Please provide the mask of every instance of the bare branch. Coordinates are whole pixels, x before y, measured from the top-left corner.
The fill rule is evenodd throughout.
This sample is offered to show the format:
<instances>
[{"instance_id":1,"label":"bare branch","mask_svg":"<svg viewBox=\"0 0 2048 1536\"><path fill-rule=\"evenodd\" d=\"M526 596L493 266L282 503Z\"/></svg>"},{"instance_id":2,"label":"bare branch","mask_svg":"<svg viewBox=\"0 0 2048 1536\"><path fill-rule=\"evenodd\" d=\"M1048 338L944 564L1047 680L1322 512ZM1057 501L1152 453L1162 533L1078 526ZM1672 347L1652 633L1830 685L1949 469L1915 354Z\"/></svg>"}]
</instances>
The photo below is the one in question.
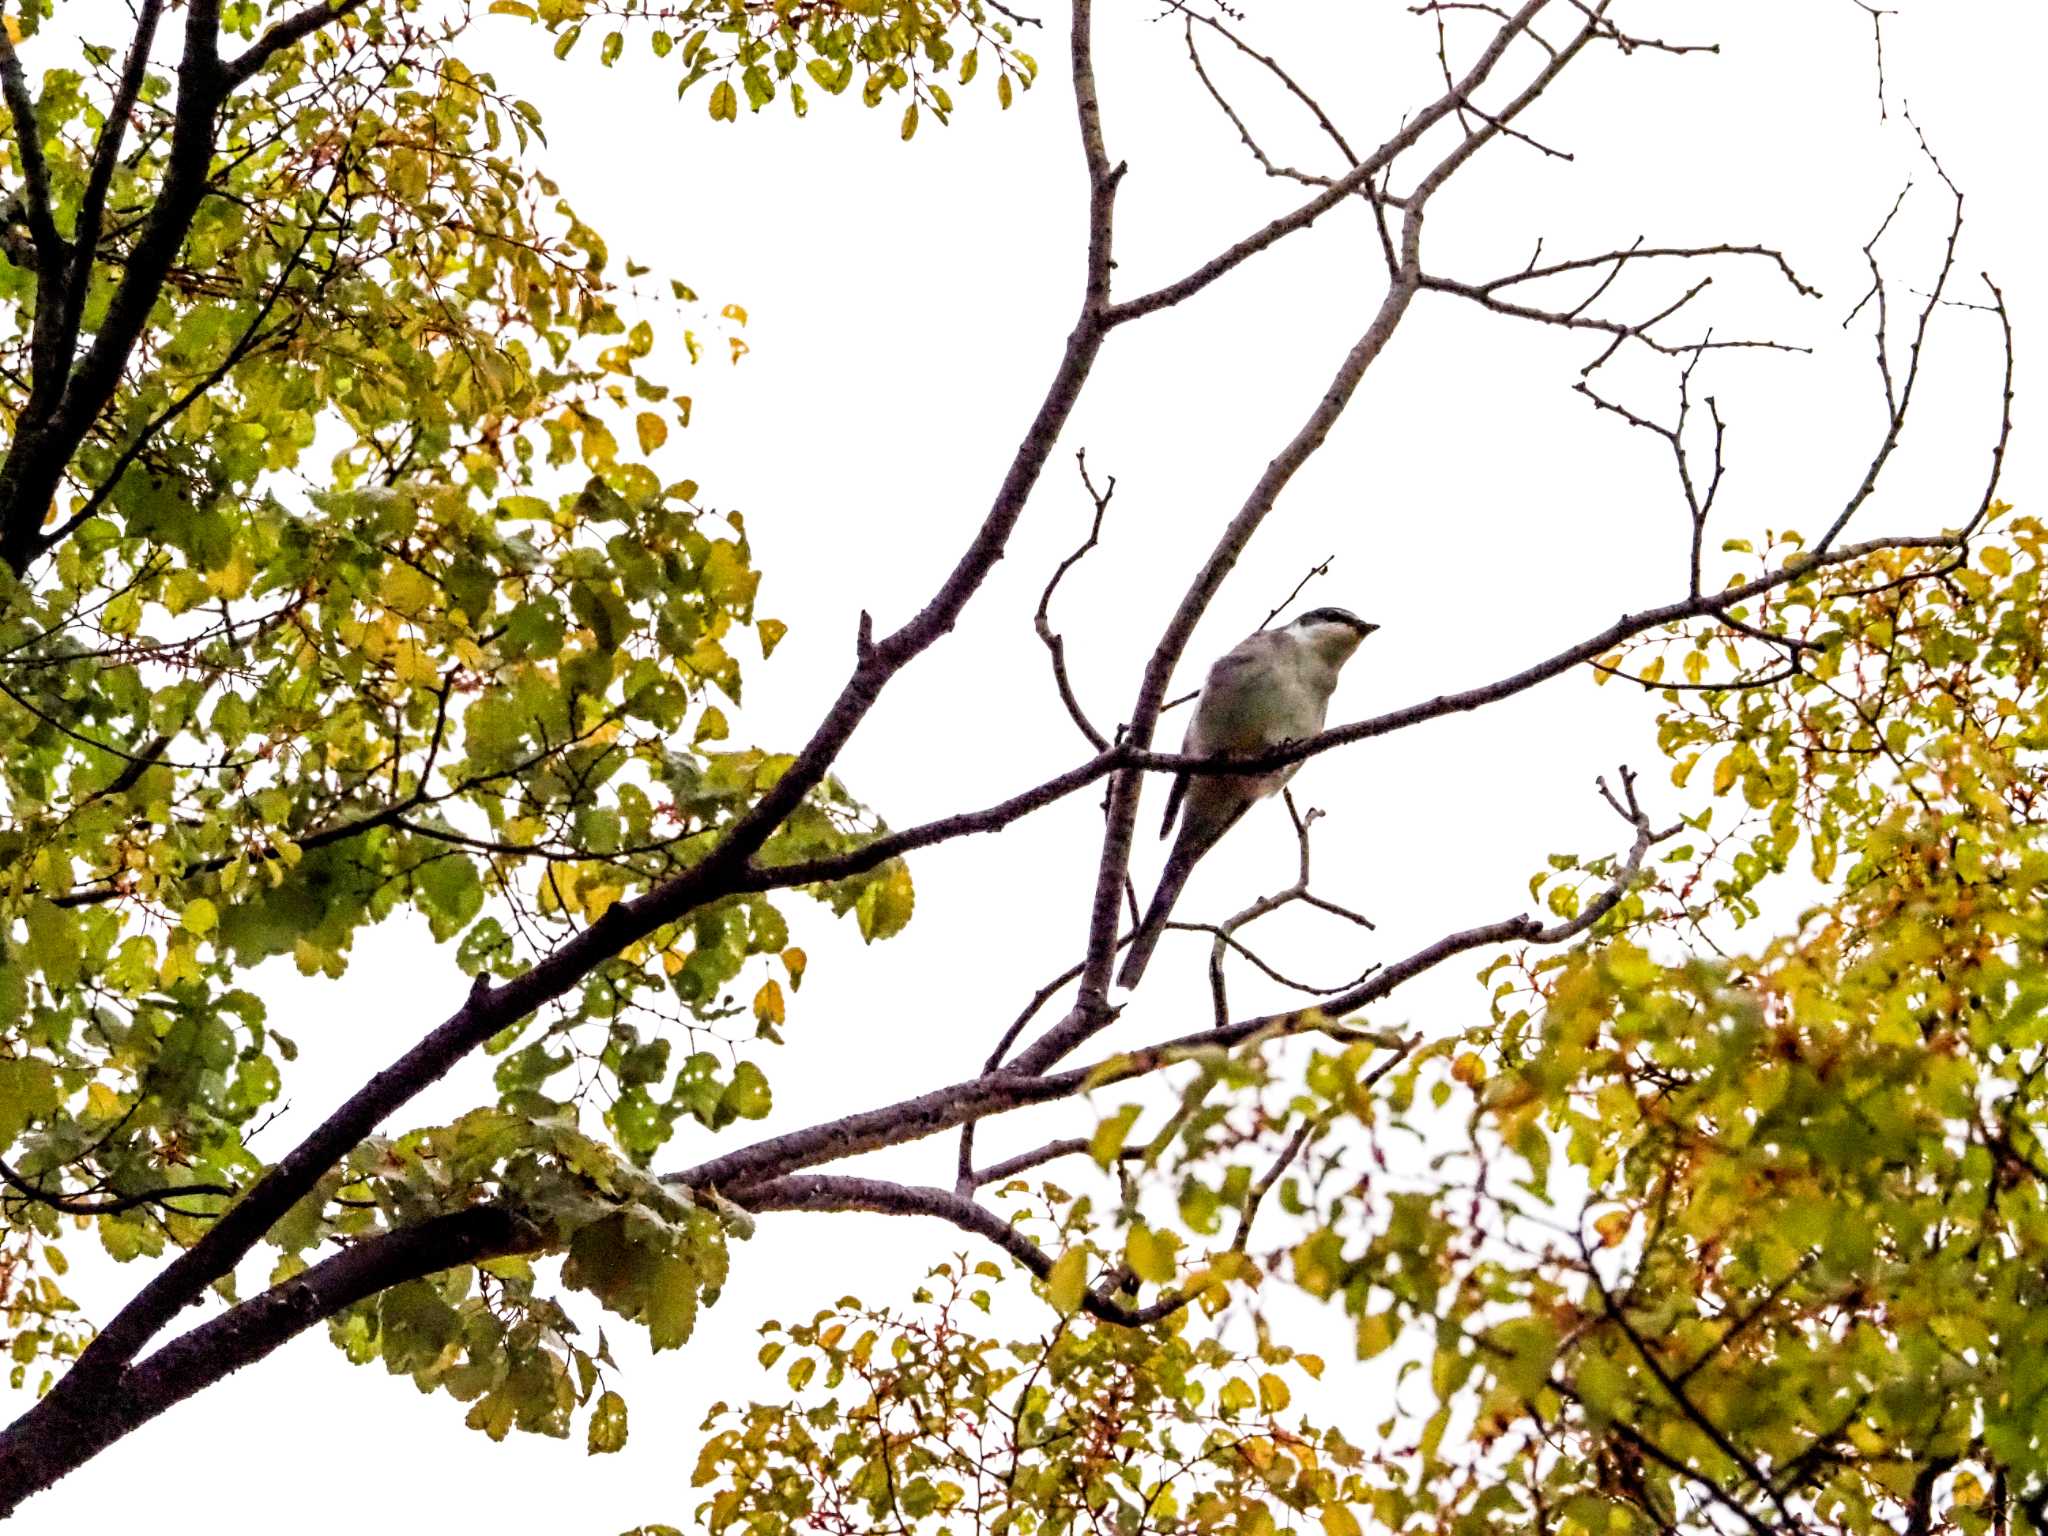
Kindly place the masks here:
<instances>
[{"instance_id":1,"label":"bare branch","mask_svg":"<svg viewBox=\"0 0 2048 1536\"><path fill-rule=\"evenodd\" d=\"M1010 1222L960 1194L928 1186L910 1186L877 1179L804 1174L754 1186L738 1201L751 1210L856 1211L928 1216L942 1220L994 1242L1041 1281L1048 1277L1055 1261ZM1081 1299L1082 1308L1101 1320L1125 1327L1145 1327L1187 1306L1193 1295L1174 1292L1145 1307L1133 1309L1090 1289Z\"/></svg>"},{"instance_id":2,"label":"bare branch","mask_svg":"<svg viewBox=\"0 0 2048 1536\"><path fill-rule=\"evenodd\" d=\"M1501 26L1472 69L1459 81L1456 89L1440 96L1373 153L1318 195L1238 241L1184 277L1140 297L1113 305L1105 319L1111 327L1181 302L1285 237L1309 226L1348 197L1370 188L1375 177L1449 114L1487 79L1515 39L1549 0L1529 0Z\"/></svg>"},{"instance_id":3,"label":"bare branch","mask_svg":"<svg viewBox=\"0 0 2048 1536\"><path fill-rule=\"evenodd\" d=\"M1921 149L1953 197L1953 212L1939 274L1917 317L1903 383L1895 389L1889 358L1888 321L1883 271L1874 250L1906 195L1904 191L1864 250L1874 280L1870 296L1877 300L1876 362L1884 387L1888 410L1887 427L1859 485L1814 548L1825 552L1844 531L1852 518L1874 492L1884 468L1902 438L1920 370L1924 341L1953 269L1963 226L1964 199L1959 189L1951 182L1922 135L1919 140Z\"/></svg>"},{"instance_id":4,"label":"bare branch","mask_svg":"<svg viewBox=\"0 0 2048 1536\"><path fill-rule=\"evenodd\" d=\"M1006 1180L1051 1161L1088 1152L1091 1146L1090 1138L1074 1137L1054 1140L1034 1149L971 1172L971 1187L978 1187ZM1126 1147L1119 1150L1118 1157L1124 1160L1141 1160L1147 1156L1148 1148Z\"/></svg>"},{"instance_id":5,"label":"bare branch","mask_svg":"<svg viewBox=\"0 0 2048 1536\"><path fill-rule=\"evenodd\" d=\"M1198 22L1217 30L1241 51L1266 66L1292 94L1305 103L1323 128L1335 141L1347 164L1355 167L1358 159L1320 107L1270 56L1256 53L1213 18L1178 4L1184 16L1184 41L1192 67L1200 84L1237 132L1242 142L1269 176L1327 188L1334 185L1334 178L1276 163L1253 136L1247 124L1210 77L1195 42L1194 25ZM1368 182L1361 195L1372 196L1372 188Z\"/></svg>"},{"instance_id":6,"label":"bare branch","mask_svg":"<svg viewBox=\"0 0 2048 1536\"><path fill-rule=\"evenodd\" d=\"M1825 568L1851 563L1886 550L1952 551L1962 543L1959 532L1873 539L1819 553L1807 552L1779 569L1725 589L1624 615L1608 627L1550 657L1492 683L1427 700L1257 753L1196 757L1126 748L1123 761L1147 771L1179 773L1247 773L1295 763L1348 743L1390 734L1426 720L1471 711L1503 700L1582 664L1590 663L1630 638L1687 618L1720 617L1724 611Z\"/></svg>"},{"instance_id":7,"label":"bare branch","mask_svg":"<svg viewBox=\"0 0 2048 1536\"><path fill-rule=\"evenodd\" d=\"M1581 372L1588 376L1608 362L1620 346L1632 340L1666 356L1685 356L1708 350L1751 349L1806 353L1810 348L1771 339L1700 340L1668 343L1650 334L1652 328L1679 311L1712 285L1711 277L1703 279L1670 304L1641 322L1629 323L1583 314L1583 306L1568 310L1545 309L1497 297L1496 287L1517 278L1500 279L1490 284L1474 284L1424 273L1419 281L1422 288L1468 299L1498 314L1567 329L1601 333L1611 338L1608 347Z\"/></svg>"},{"instance_id":8,"label":"bare branch","mask_svg":"<svg viewBox=\"0 0 2048 1536\"><path fill-rule=\"evenodd\" d=\"M1042 593L1034 615L1034 630L1048 651L1056 688L1067 712L1085 738L1098 751L1108 750L1110 743L1089 721L1073 690L1067 667L1063 638L1049 627L1049 605L1061 581L1098 543L1106 512L1115 492L1116 478L1110 475L1103 490L1098 491L1086 466L1085 448L1076 453L1078 471L1095 510L1086 540L1058 564Z\"/></svg>"},{"instance_id":9,"label":"bare branch","mask_svg":"<svg viewBox=\"0 0 2048 1536\"><path fill-rule=\"evenodd\" d=\"M1262 630L1268 628L1279 615L1288 609L1312 581L1328 574L1337 556L1333 553L1307 571L1284 598L1268 612L1258 627Z\"/></svg>"},{"instance_id":10,"label":"bare branch","mask_svg":"<svg viewBox=\"0 0 2048 1536\"><path fill-rule=\"evenodd\" d=\"M1888 118L1884 61L1882 22L1884 17L1898 14L1894 9L1882 9L1863 0L1850 0L1870 17L1872 26L1875 57L1876 91L1880 121Z\"/></svg>"},{"instance_id":11,"label":"bare branch","mask_svg":"<svg viewBox=\"0 0 2048 1536\"><path fill-rule=\"evenodd\" d=\"M1225 38L1241 53L1259 64L1280 83L1282 87L1309 111L1326 137L1333 143L1347 165L1356 167L1359 158L1324 109L1271 55L1259 52L1211 15L1198 12L1175 0L1175 8L1181 10L1191 26L1200 23Z\"/></svg>"},{"instance_id":12,"label":"bare branch","mask_svg":"<svg viewBox=\"0 0 2048 1536\"><path fill-rule=\"evenodd\" d=\"M1210 933L1214 938L1208 963L1214 1021L1221 1026L1229 1016L1223 964L1226 950L1235 950L1271 979L1290 989L1310 996L1327 996L1346 990L1364 980L1374 967L1336 986L1321 987L1291 979L1265 961L1237 937L1240 930L1259 919L1296 902L1306 902L1342 916L1370 930L1374 925L1360 914L1310 896L1311 864L1310 831L1322 811L1313 808L1304 815L1297 808L1290 790L1283 790L1283 799L1296 831L1298 847L1298 877L1288 888L1255 901L1219 925L1169 922L1168 927Z\"/></svg>"},{"instance_id":13,"label":"bare branch","mask_svg":"<svg viewBox=\"0 0 2048 1536\"><path fill-rule=\"evenodd\" d=\"M1726 256L1757 258L1773 262L1789 285L1802 297L1820 298L1822 293L1802 280L1784 255L1775 248L1752 245L1721 244L1692 247L1645 247L1640 238L1625 249L1538 266L1533 263L1514 273L1476 286L1486 293L1524 282L1537 281L1564 274L1611 266L1610 274L1593 296L1597 298L1623 266L1633 260L1677 259L1692 260Z\"/></svg>"}]
</instances>

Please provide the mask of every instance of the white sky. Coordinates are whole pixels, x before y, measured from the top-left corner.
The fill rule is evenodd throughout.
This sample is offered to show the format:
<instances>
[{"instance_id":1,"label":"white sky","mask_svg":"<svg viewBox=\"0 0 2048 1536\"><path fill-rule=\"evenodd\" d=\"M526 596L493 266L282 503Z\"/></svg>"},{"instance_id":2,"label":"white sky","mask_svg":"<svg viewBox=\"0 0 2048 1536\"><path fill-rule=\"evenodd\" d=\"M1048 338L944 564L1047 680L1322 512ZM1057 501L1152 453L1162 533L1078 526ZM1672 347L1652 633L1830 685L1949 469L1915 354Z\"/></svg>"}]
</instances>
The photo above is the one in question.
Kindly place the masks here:
<instances>
[{"instance_id":1,"label":"white sky","mask_svg":"<svg viewBox=\"0 0 2048 1536\"><path fill-rule=\"evenodd\" d=\"M955 126L896 142L899 111L816 98L804 124L780 110L718 126L639 45L609 74L588 54L558 67L518 23L486 22L470 55L546 112L552 173L613 249L750 310L750 357L698 369L696 424L663 452L713 502L748 512L769 611L793 625L773 664L752 666L737 736L793 747L845 676L861 607L890 627L922 601L969 536L1045 384L1079 292L1082 190L1059 26L1025 41L1045 67L1040 86L999 115L987 79L963 92ZM1524 123L1576 162L1497 144L1434 208L1427 259L1437 272L1480 279L1518 267L1540 235L1559 258L1629 243L1775 243L1827 297L1801 305L1736 267L1712 291L1719 329L1812 342L1817 355L1723 354L1698 375L1731 423L1731 467L1716 538L1825 524L1865 465L1880 424L1866 330L1839 326L1866 281L1859 249L1906 178L1919 184L1888 244L1896 278L1930 274L1946 209L1896 112L1905 100L1971 201L1961 271L1993 269L2021 330L2021 411L2005 496L2028 507L2037 478L2024 389L2045 275L2034 98L2048 15L2036 0L1900 0L1885 34L1892 121L1877 121L1868 16L1848 0L1639 5L1643 32L1722 40L1720 57L1587 58ZM1682 595L1684 526L1659 450L1569 392L1588 343L1423 296L1322 453L1295 482L1195 638L1186 677L1255 624L1312 563L1338 557L1305 601L1346 605L1385 625L1344 678L1332 719L1347 719L1506 673L1633 608ZM1071 578L1054 611L1097 722L1121 718L1154 634L1249 484L1316 397L1381 295L1381 263L1362 211L1345 210L1173 312L1115 334L1006 559L953 635L896 681L844 756L843 777L897 826L991 801L1081 759L1029 628L1039 588L1087 522L1071 451L1120 482L1103 548ZM776 1392L752 1359L760 1318L805 1314L848 1290L887 1301L965 1239L936 1224L777 1215L734 1254L734 1281L686 1351L651 1361L614 1325L633 1433L618 1457L527 1437L496 1446L460 1427L461 1405L343 1361L318 1332L133 1437L23 1511L24 1530L79 1531L105 1522L115 1489L151 1488L155 1536L438 1526L452 1513L509 1536L689 1523L698 1426L708 1402ZM1276 954L1334 980L1452 929L1514 913L1545 853L1616 843L1591 779L1622 760L1644 767L1652 814L1675 810L1639 700L1575 676L1489 712L1318 759L1301 772L1297 796L1328 811L1317 841L1323 890L1380 920L1370 949L1339 924L1296 926ZM968 1076L1024 996L1077 952L1092 878L1096 797L1084 794L1014 832L917 856L918 917L903 938L864 952L849 928L798 912L812 967L780 1051L757 1052L776 1089L775 1131ZM1131 162L1119 209L1120 292L1175 276L1299 195L1262 177L1190 77L1177 30L1143 5L1102 4L1099 62L1111 154ZM450 957L397 930L366 936L342 981L272 989L304 1051L270 1155L460 999ZM1432 32L1394 0L1256 8L1249 27L1306 80L1357 143L1375 144L1432 91ZM1955 311L1938 326L1913 446L1856 527L1863 535L1939 528L1973 509L1996 416L1994 336L1983 315ZM1197 876L1183 910L1222 914L1288 877L1294 852L1278 807L1253 816ZM1197 940L1170 938L1127 1022L1133 1040L1206 1020ZM1376 1017L1441 1033L1468 1021L1483 998L1461 964ZM1242 97L1296 164L1317 153L1281 100ZM102 1316L144 1276L90 1264L73 1290ZM409 1125L475 1101L481 1069L408 1110ZM894 1158L907 1177L944 1179L951 1138ZM997 1153L1061 1133L1044 1121L983 1135ZM1312 1346L1341 1359L1350 1330L1333 1310ZM1661 416L1671 401L1662 385L1629 396ZM711 1149L700 1135L673 1149L677 1165ZM1257 23L1300 15L1297 37ZM1142 840L1141 886L1159 854Z\"/></svg>"}]
</instances>

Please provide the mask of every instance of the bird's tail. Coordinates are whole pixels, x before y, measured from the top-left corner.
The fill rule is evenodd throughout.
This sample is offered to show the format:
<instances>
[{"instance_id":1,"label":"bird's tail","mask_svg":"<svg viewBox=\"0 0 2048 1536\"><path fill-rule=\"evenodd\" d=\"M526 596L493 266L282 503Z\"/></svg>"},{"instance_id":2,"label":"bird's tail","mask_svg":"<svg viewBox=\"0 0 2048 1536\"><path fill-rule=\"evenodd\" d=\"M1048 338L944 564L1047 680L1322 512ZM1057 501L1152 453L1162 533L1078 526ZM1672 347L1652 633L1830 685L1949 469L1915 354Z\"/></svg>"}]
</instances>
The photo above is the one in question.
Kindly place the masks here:
<instances>
[{"instance_id":1,"label":"bird's tail","mask_svg":"<svg viewBox=\"0 0 2048 1536\"><path fill-rule=\"evenodd\" d=\"M1173 907L1199 856L1199 852L1182 843L1176 845L1170 854L1151 902L1136 932L1117 976L1118 985L1127 990L1137 986L1165 929Z\"/></svg>"}]
</instances>

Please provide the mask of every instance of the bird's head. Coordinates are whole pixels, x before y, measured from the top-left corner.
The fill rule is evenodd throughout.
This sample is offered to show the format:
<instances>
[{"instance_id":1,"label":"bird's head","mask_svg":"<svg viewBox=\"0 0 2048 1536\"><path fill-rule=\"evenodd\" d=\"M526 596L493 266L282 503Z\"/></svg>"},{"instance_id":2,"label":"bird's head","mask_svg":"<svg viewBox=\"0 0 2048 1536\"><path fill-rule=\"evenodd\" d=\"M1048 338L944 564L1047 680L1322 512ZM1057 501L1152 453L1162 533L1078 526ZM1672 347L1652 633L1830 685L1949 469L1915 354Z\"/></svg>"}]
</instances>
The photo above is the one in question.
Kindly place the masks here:
<instances>
[{"instance_id":1,"label":"bird's head","mask_svg":"<svg viewBox=\"0 0 2048 1536\"><path fill-rule=\"evenodd\" d=\"M1335 607L1320 607L1302 613L1287 626L1334 667L1348 660L1367 636L1380 626L1364 620L1347 610Z\"/></svg>"}]
</instances>

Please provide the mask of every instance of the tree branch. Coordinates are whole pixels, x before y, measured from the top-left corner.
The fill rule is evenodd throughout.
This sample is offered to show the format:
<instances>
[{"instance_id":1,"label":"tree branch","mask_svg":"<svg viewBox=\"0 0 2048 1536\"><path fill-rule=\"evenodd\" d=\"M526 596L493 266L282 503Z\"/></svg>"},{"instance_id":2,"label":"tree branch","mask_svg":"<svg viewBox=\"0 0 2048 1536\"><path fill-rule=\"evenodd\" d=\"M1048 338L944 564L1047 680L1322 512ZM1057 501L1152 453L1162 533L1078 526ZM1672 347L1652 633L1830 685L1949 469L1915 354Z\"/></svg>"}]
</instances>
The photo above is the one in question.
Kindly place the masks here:
<instances>
[{"instance_id":1,"label":"tree branch","mask_svg":"<svg viewBox=\"0 0 2048 1536\"><path fill-rule=\"evenodd\" d=\"M1136 749L1126 752L1125 761L1146 771L1196 774L1260 772L1304 760L1340 746L1393 733L1423 721L1471 711L1501 701L1600 656L1632 637L1689 618L1718 617L1722 611L1828 567L1855 562L1882 551L1907 549L1952 550L1961 546L1961 533L1879 538L1799 557L1778 570L1725 589L1626 614L1601 631L1541 661L1491 683L1431 699L1256 753L1195 757Z\"/></svg>"},{"instance_id":2,"label":"tree branch","mask_svg":"<svg viewBox=\"0 0 2048 1536\"><path fill-rule=\"evenodd\" d=\"M1055 1261L1013 1224L962 1195L935 1187L904 1185L878 1179L827 1175L800 1175L757 1184L739 1202L752 1211L858 1211L934 1217L993 1242L1042 1281L1048 1277ZM1126 1327L1143 1327L1177 1312L1193 1299L1190 1293L1171 1292L1143 1308L1130 1307L1089 1290L1082 1294L1080 1308L1103 1321Z\"/></svg>"},{"instance_id":3,"label":"tree branch","mask_svg":"<svg viewBox=\"0 0 2048 1536\"><path fill-rule=\"evenodd\" d=\"M125 1435L189 1397L266 1356L298 1334L363 1299L402 1282L480 1260L539 1248L544 1236L528 1220L500 1206L480 1206L365 1239L198 1326L138 1364L119 1371L110 1389L87 1400L54 1389L0 1434L0 1517Z\"/></svg>"},{"instance_id":4,"label":"tree branch","mask_svg":"<svg viewBox=\"0 0 2048 1536\"><path fill-rule=\"evenodd\" d=\"M1349 197L1369 189L1375 176L1447 116L1486 80L1516 38L1550 0L1528 0L1498 30L1473 67L1451 91L1446 91L1374 152L1322 192L1246 236L1182 278L1142 296L1116 304L1105 318L1112 327L1184 301L1281 239L1307 227Z\"/></svg>"},{"instance_id":5,"label":"tree branch","mask_svg":"<svg viewBox=\"0 0 2048 1536\"><path fill-rule=\"evenodd\" d=\"M25 183L23 215L38 254L39 265L48 266L63 254L63 242L54 223L49 177L44 148L26 78L10 36L0 28L0 87L15 128L15 143Z\"/></svg>"},{"instance_id":6,"label":"tree branch","mask_svg":"<svg viewBox=\"0 0 2048 1536\"><path fill-rule=\"evenodd\" d=\"M362 0L318 0L313 4L273 24L244 52L225 64L223 76L230 91L246 82L277 54L358 8Z\"/></svg>"},{"instance_id":7,"label":"tree branch","mask_svg":"<svg viewBox=\"0 0 2048 1536\"><path fill-rule=\"evenodd\" d=\"M105 202L132 112L145 77L163 0L144 0L137 15L136 28L123 71L105 117L74 226L70 266L65 282L61 308L60 349L67 360L75 347L102 227Z\"/></svg>"},{"instance_id":8,"label":"tree branch","mask_svg":"<svg viewBox=\"0 0 2048 1536\"><path fill-rule=\"evenodd\" d=\"M1115 492L1116 481L1113 475L1108 478L1105 489L1098 491L1086 466L1085 448L1076 454L1078 473L1095 509L1086 539L1058 564L1045 587L1034 614L1034 630L1048 652L1057 692L1075 726L1098 752L1108 750L1110 743L1090 722L1073 689L1066 664L1064 639L1049 626L1049 605L1062 579L1097 545L1108 507Z\"/></svg>"},{"instance_id":9,"label":"tree branch","mask_svg":"<svg viewBox=\"0 0 2048 1536\"><path fill-rule=\"evenodd\" d=\"M28 1179L4 1159L0 1157L0 1180L25 1200L74 1216L114 1215L149 1205L168 1205L172 1201L185 1196L234 1196L238 1191L232 1186L208 1183L166 1186L124 1195L67 1195L47 1190L38 1182Z\"/></svg>"}]
</instances>

